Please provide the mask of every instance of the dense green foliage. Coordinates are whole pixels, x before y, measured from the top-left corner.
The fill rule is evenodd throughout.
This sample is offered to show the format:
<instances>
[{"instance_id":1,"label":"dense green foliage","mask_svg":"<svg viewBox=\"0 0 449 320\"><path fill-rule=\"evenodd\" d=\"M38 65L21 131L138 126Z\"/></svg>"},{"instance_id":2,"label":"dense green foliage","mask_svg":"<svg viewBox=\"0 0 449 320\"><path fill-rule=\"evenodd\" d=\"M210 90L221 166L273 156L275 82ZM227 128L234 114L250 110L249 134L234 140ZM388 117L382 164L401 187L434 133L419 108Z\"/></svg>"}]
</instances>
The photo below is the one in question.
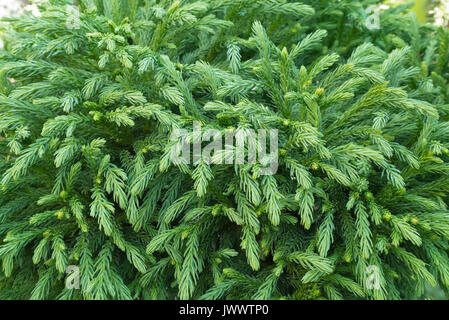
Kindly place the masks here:
<instances>
[{"instance_id":1,"label":"dense green foliage","mask_svg":"<svg viewBox=\"0 0 449 320\"><path fill-rule=\"evenodd\" d=\"M250 299L397 299L422 297L426 285L449 288L449 211L447 207L449 164L448 85L449 31L419 24L405 5L382 11L379 30L367 30L365 8L379 1L325 0L304 1L244 0L176 1L160 0L80 0L80 18L65 6L69 1L54 0L40 6L41 18L29 14L3 22L5 50L0 54L0 241L0 297L23 299ZM174 129L192 129L193 121L201 121L203 130L232 128L279 129L279 169L275 175L260 175L260 164L211 165L202 160L197 165L173 164L169 156L174 144L169 138ZM68 265L80 267L80 290L66 289L64 284ZM367 280L374 265L379 271L379 288L372 289Z\"/></svg>"}]
</instances>

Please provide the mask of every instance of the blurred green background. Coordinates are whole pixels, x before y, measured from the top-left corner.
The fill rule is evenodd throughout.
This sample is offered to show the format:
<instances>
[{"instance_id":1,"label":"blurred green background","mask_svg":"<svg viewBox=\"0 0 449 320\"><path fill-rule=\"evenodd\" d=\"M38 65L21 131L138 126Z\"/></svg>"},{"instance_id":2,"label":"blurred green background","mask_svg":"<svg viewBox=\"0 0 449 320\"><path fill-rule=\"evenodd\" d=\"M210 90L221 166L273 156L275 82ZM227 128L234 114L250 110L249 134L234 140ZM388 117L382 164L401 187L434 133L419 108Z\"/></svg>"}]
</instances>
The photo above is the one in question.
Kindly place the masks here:
<instances>
[{"instance_id":1,"label":"blurred green background","mask_svg":"<svg viewBox=\"0 0 449 320\"><path fill-rule=\"evenodd\" d=\"M413 9L417 15L420 22L425 22L427 17L428 7L428 0L416 0Z\"/></svg>"},{"instance_id":2,"label":"blurred green background","mask_svg":"<svg viewBox=\"0 0 449 320\"><path fill-rule=\"evenodd\" d=\"M417 16L420 22L426 22L429 10L431 9L431 5L436 5L436 4L441 1L418 0L413 1L405 0L392 0L388 1L384 1L388 4L392 4L392 5L408 3L413 2L415 3L412 9L413 9Z\"/></svg>"}]
</instances>

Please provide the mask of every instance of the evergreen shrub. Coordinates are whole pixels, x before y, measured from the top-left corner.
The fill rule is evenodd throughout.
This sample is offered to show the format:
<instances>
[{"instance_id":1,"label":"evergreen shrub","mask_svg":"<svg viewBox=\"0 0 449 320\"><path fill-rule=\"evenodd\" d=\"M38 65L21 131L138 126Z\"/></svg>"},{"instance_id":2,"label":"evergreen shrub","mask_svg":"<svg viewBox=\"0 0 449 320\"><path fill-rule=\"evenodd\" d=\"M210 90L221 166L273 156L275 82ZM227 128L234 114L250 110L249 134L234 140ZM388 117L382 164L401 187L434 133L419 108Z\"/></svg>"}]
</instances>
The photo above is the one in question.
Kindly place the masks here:
<instances>
[{"instance_id":1,"label":"evergreen shrub","mask_svg":"<svg viewBox=\"0 0 449 320\"><path fill-rule=\"evenodd\" d=\"M448 127L448 30L418 23L406 4L380 11L379 29L367 29L365 8L380 1L192 0L81 0L72 8L71 1L51 0L39 5L40 17L29 13L2 21L4 49L0 54L0 262L0 299L400 299L421 298L427 286L449 287ZM201 159L195 164L175 163L170 159L176 144L170 137L178 128L192 132L195 123L201 123L201 131L236 129L278 129L278 168L274 175L262 175L262 163L214 164ZM79 267L80 289L65 287L68 266Z\"/></svg>"}]
</instances>

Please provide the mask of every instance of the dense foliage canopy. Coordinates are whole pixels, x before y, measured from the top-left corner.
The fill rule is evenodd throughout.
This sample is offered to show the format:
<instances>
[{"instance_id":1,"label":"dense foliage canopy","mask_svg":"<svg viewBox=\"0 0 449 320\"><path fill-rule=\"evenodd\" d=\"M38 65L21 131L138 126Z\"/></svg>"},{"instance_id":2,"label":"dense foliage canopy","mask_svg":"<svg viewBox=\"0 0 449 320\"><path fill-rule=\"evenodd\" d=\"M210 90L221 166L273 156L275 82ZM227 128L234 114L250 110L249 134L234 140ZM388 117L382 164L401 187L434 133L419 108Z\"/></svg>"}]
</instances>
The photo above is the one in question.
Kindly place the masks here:
<instances>
[{"instance_id":1,"label":"dense foliage canopy","mask_svg":"<svg viewBox=\"0 0 449 320\"><path fill-rule=\"evenodd\" d=\"M50 0L39 6L41 16L25 15L4 20L2 26L5 49L0 54L0 262L0 297L10 299L349 299L394 299L422 297L427 285L449 288L449 225L448 194L449 156L448 89L449 31L419 23L406 5L380 10L379 30L366 28L366 8L380 1L324 0L282 1L266 0L80 0L77 9L67 6L71 1ZM261 164L215 165L202 160L190 165L169 161L175 144L169 138L175 129L192 129L195 121L202 123L201 129L277 129L279 133L279 167L275 175L260 175ZM66 270L71 264L80 268L80 290L65 288ZM372 287L371 270L376 271L377 286Z\"/></svg>"}]
</instances>

